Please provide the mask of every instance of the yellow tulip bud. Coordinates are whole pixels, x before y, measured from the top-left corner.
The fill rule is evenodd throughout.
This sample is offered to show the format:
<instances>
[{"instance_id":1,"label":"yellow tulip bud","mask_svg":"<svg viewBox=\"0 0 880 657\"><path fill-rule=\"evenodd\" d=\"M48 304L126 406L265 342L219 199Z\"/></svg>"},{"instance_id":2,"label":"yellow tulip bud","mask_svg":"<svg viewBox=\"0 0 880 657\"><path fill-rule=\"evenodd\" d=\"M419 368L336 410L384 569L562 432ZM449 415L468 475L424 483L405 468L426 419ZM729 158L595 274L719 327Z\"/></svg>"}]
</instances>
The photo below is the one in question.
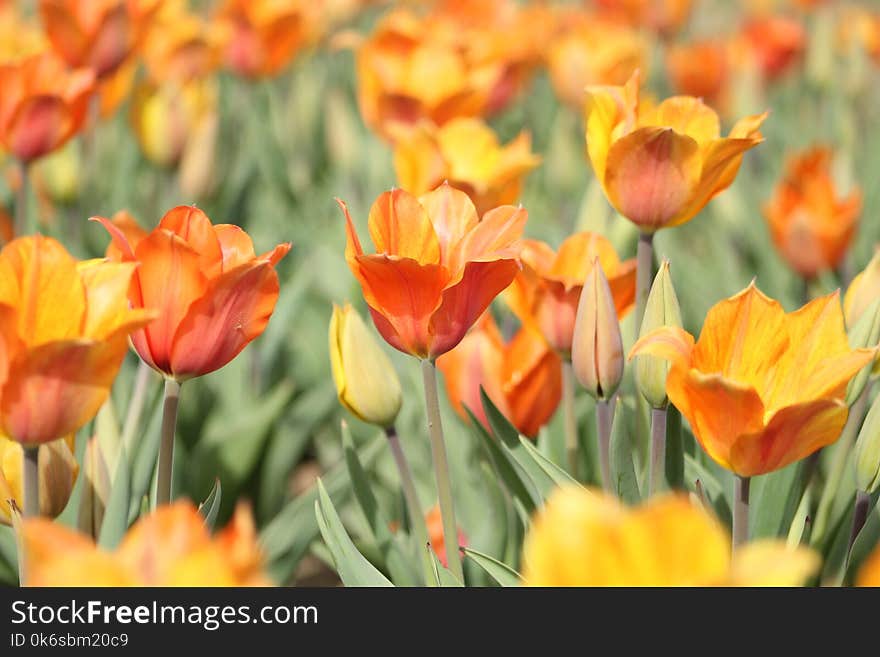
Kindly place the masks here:
<instances>
[{"instance_id":1,"label":"yellow tulip bud","mask_svg":"<svg viewBox=\"0 0 880 657\"><path fill-rule=\"evenodd\" d=\"M871 260L865 269L854 277L850 284L844 297L844 313L847 326L851 330L871 304L880 298L880 248L877 248Z\"/></svg>"},{"instance_id":2,"label":"yellow tulip bud","mask_svg":"<svg viewBox=\"0 0 880 657\"><path fill-rule=\"evenodd\" d=\"M852 349L876 348L880 339L880 298L876 298L858 318L848 331L848 340ZM873 367L876 371L876 360L862 368L848 384L846 402L850 407L862 393L869 379Z\"/></svg>"},{"instance_id":3,"label":"yellow tulip bud","mask_svg":"<svg viewBox=\"0 0 880 657\"><path fill-rule=\"evenodd\" d=\"M880 394L875 399L865 419L860 431L855 447L856 479L857 488L869 494L874 493L880 486Z\"/></svg>"},{"instance_id":4,"label":"yellow tulip bud","mask_svg":"<svg viewBox=\"0 0 880 657\"><path fill-rule=\"evenodd\" d=\"M79 469L73 453L73 435L66 438L39 445L39 489L40 515L53 518L62 512L68 503ZM23 449L21 444L0 435L0 523L10 525L12 521L9 499L14 500L19 507L23 507Z\"/></svg>"},{"instance_id":5,"label":"yellow tulip bud","mask_svg":"<svg viewBox=\"0 0 880 657\"><path fill-rule=\"evenodd\" d=\"M329 342L332 373L340 401L346 408L363 421L384 427L392 426L402 405L402 394L399 380L390 360L358 314L348 303L343 309L335 306L329 329Z\"/></svg>"},{"instance_id":6,"label":"yellow tulip bud","mask_svg":"<svg viewBox=\"0 0 880 657\"><path fill-rule=\"evenodd\" d=\"M681 311L669 272L669 262L665 259L661 265L652 285L646 304L644 316L638 337L643 337L655 329L665 326L682 328ZM641 355L636 357L636 368L635 373L637 386L640 392L653 408L664 408L668 402L666 394L666 380L671 364L668 360L649 355Z\"/></svg>"},{"instance_id":7,"label":"yellow tulip bud","mask_svg":"<svg viewBox=\"0 0 880 657\"><path fill-rule=\"evenodd\" d=\"M614 394L623 376L624 362L622 339L614 301L607 279L597 258L583 286L577 310L572 345L572 362L574 371L578 379L588 392L597 399L608 400Z\"/></svg>"},{"instance_id":8,"label":"yellow tulip bud","mask_svg":"<svg viewBox=\"0 0 880 657\"><path fill-rule=\"evenodd\" d=\"M79 173L82 164L79 149L79 145L75 140L71 140L63 147L37 160L34 166L34 176L40 186L54 203L66 204L75 201L78 195L80 178Z\"/></svg>"}]
</instances>

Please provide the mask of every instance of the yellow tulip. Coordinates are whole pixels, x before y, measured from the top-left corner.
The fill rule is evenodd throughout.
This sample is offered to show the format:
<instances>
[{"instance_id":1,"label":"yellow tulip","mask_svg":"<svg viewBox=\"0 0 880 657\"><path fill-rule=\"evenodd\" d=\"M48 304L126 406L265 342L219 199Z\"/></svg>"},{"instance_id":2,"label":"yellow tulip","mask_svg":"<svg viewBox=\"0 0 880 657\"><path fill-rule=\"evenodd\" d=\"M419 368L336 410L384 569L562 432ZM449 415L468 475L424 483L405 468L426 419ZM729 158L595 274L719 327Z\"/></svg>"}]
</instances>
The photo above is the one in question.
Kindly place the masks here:
<instances>
[{"instance_id":1,"label":"yellow tulip","mask_svg":"<svg viewBox=\"0 0 880 657\"><path fill-rule=\"evenodd\" d=\"M394 423L402 404L401 386L393 365L359 315L350 305L346 304L342 309L335 305L329 328L329 343L332 374L341 404L361 420L384 427L389 427Z\"/></svg>"},{"instance_id":2,"label":"yellow tulip","mask_svg":"<svg viewBox=\"0 0 880 657\"><path fill-rule=\"evenodd\" d=\"M647 301L639 337L646 335L655 329L665 326L682 327L682 321L680 309L669 271L669 262L664 260L653 282ZM670 367L670 362L654 356L644 355L636 358L636 383L640 392L654 409L665 408L668 402L666 391L666 381Z\"/></svg>"},{"instance_id":3,"label":"yellow tulip","mask_svg":"<svg viewBox=\"0 0 880 657\"><path fill-rule=\"evenodd\" d=\"M74 435L65 438L42 444L39 448L39 489L40 515L53 518L59 515L67 505L80 469L73 454ZM14 500L19 507L23 507L23 449L21 444L0 435L0 524L12 525L12 516L9 501Z\"/></svg>"}]
</instances>

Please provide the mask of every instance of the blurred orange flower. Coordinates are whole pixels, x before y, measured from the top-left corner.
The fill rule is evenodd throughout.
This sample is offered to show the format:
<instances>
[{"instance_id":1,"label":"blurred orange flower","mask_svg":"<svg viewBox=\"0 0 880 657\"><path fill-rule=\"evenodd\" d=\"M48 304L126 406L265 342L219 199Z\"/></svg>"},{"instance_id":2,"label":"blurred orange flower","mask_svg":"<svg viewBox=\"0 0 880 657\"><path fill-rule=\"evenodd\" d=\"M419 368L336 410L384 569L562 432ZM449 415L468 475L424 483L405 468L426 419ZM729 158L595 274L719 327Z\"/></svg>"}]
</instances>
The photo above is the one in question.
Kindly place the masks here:
<instances>
[{"instance_id":1,"label":"blurred orange flower","mask_svg":"<svg viewBox=\"0 0 880 657\"><path fill-rule=\"evenodd\" d=\"M94 74L88 69L68 70L62 61L49 52L28 57L13 63L0 65L0 87L4 91L0 96L0 144L23 162L29 162L60 147L81 128L86 117L90 98L95 86Z\"/></svg>"},{"instance_id":2,"label":"blurred orange flower","mask_svg":"<svg viewBox=\"0 0 880 657\"><path fill-rule=\"evenodd\" d=\"M579 12L571 14L564 14L560 17L561 31L549 45L546 55L550 77L554 90L561 100L580 112L588 99L585 89L588 85L623 85L637 69L646 69L648 45L642 35L625 25Z\"/></svg>"},{"instance_id":3,"label":"blurred orange flower","mask_svg":"<svg viewBox=\"0 0 880 657\"><path fill-rule=\"evenodd\" d=\"M427 513L425 517L430 544L432 549L440 562L444 567L448 567L442 523L442 517L439 505L435 505ZM459 527L458 532L458 543L460 547L466 547L468 543L467 538L463 532Z\"/></svg>"},{"instance_id":4,"label":"blurred orange flower","mask_svg":"<svg viewBox=\"0 0 880 657\"><path fill-rule=\"evenodd\" d=\"M684 24L690 17L694 0L596 0L596 4L605 15L635 25L647 27L662 35L667 36L682 28Z\"/></svg>"},{"instance_id":5,"label":"blurred orange flower","mask_svg":"<svg viewBox=\"0 0 880 657\"><path fill-rule=\"evenodd\" d=\"M744 24L740 32L741 49L745 51L746 56L751 57L765 78L771 80L779 77L800 60L806 49L806 32L801 22L793 18L780 15L770 15L752 18Z\"/></svg>"},{"instance_id":6,"label":"blurred orange flower","mask_svg":"<svg viewBox=\"0 0 880 657\"><path fill-rule=\"evenodd\" d=\"M511 283L519 266L520 237L528 214L523 208L501 206L485 213L481 220L466 193L445 184L418 198L403 190L387 191L377 198L369 213L369 232L378 253L364 254L348 209L342 201L338 201L345 215L347 235L346 260L359 282L377 328L387 342L398 350L420 358L433 359L455 347L496 296Z\"/></svg>"},{"instance_id":7,"label":"blurred orange flower","mask_svg":"<svg viewBox=\"0 0 880 657\"><path fill-rule=\"evenodd\" d=\"M865 561L862 565L859 571L856 582L856 586L865 587L880 587L880 545L878 545Z\"/></svg>"},{"instance_id":8,"label":"blurred orange flower","mask_svg":"<svg viewBox=\"0 0 880 657\"><path fill-rule=\"evenodd\" d=\"M128 350L128 335L147 324L156 314L151 310L129 308L126 292L135 268L131 263L113 263L100 260L77 261L55 240L37 235L13 240L0 251L0 367L0 431L17 442L31 446L61 438L76 431L92 418L107 398L110 387Z\"/></svg>"},{"instance_id":9,"label":"blurred orange flower","mask_svg":"<svg viewBox=\"0 0 880 657\"><path fill-rule=\"evenodd\" d=\"M147 30L149 22L159 7L161 0L68 0L40 0L40 12L47 35L55 51L72 67L91 67L98 78L103 78L113 73L134 49Z\"/></svg>"},{"instance_id":10,"label":"blurred orange flower","mask_svg":"<svg viewBox=\"0 0 880 657\"><path fill-rule=\"evenodd\" d=\"M185 5L165 2L153 22L140 50L151 79L157 83L175 82L184 83L197 78L202 78L214 72L221 65L226 37L223 29L186 10Z\"/></svg>"},{"instance_id":11,"label":"blurred orange flower","mask_svg":"<svg viewBox=\"0 0 880 657\"><path fill-rule=\"evenodd\" d=\"M227 0L218 13L218 23L229 33L225 56L226 65L236 74L250 78L255 78L275 75L288 65L298 50L304 47L312 36L314 18L309 13L310 3L305 0L289 0L283 3L276 0Z\"/></svg>"},{"instance_id":12,"label":"blurred orange flower","mask_svg":"<svg viewBox=\"0 0 880 657\"><path fill-rule=\"evenodd\" d=\"M36 54L45 50L49 46L40 25L23 14L15 2L4 3L0 0L0 63L7 63Z\"/></svg>"},{"instance_id":13,"label":"blurred orange flower","mask_svg":"<svg viewBox=\"0 0 880 657\"><path fill-rule=\"evenodd\" d=\"M651 232L685 223L694 217L713 197L730 186L734 180L745 152L763 141L759 128L767 114L747 117L736 123L727 138L720 138L719 118L716 113L699 99L688 96L673 96L655 106L639 102L639 76L636 72L624 87L591 87L586 112L588 157L610 203L625 217L637 225L642 232Z\"/></svg>"},{"instance_id":14,"label":"blurred orange flower","mask_svg":"<svg viewBox=\"0 0 880 657\"><path fill-rule=\"evenodd\" d=\"M158 508L152 515L140 519L127 533L118 548L112 552L101 549L84 535L42 518L22 520L21 535L23 550L23 585L37 587L64 586L267 586L272 584L263 570L264 561L259 547L251 513L245 505L239 504L231 521L225 528L212 537L201 515L189 500Z\"/></svg>"},{"instance_id":15,"label":"blurred orange flower","mask_svg":"<svg viewBox=\"0 0 880 657\"><path fill-rule=\"evenodd\" d=\"M630 356L646 352L673 361L666 383L668 397L687 419L702 448L720 465L745 478L778 470L837 440L847 418L846 391L849 380L874 357L875 349L850 349L838 292L814 300L795 312L786 313L778 302L765 296L753 284L740 293L715 305L708 313L698 341L682 329L666 327L655 330L635 343Z\"/></svg>"},{"instance_id":16,"label":"blurred orange flower","mask_svg":"<svg viewBox=\"0 0 880 657\"><path fill-rule=\"evenodd\" d=\"M774 193L763 209L777 248L791 267L805 278L812 278L823 270L836 268L842 262L855 233L862 207L862 194L857 187L844 198L839 197L831 176L832 153L829 148L815 147L797 154L789 159L784 177L775 188Z\"/></svg>"},{"instance_id":17,"label":"blurred orange flower","mask_svg":"<svg viewBox=\"0 0 880 657\"><path fill-rule=\"evenodd\" d=\"M202 211L192 206L179 206L167 212L153 231L147 234L124 212L112 220L96 217L109 232L113 242L107 257L139 264L127 293L133 308L156 308L160 314L154 323L132 334L131 341L136 351L147 364L167 377L180 381L212 372L224 366L265 330L278 298L279 284L275 266L290 250L290 243L280 244L267 253L256 257L251 239L243 229L231 224L214 225Z\"/></svg>"},{"instance_id":18,"label":"blurred orange flower","mask_svg":"<svg viewBox=\"0 0 880 657\"><path fill-rule=\"evenodd\" d=\"M565 239L557 253L546 243L535 240L524 240L521 256L523 268L517 275L513 285L506 292L505 299L513 311L523 322L536 328L559 355L568 360L570 355L577 309L584 283L597 257L609 282L619 318L623 318L633 306L635 298L636 262L635 258L621 262L610 242L599 234L582 232Z\"/></svg>"},{"instance_id":19,"label":"blurred orange flower","mask_svg":"<svg viewBox=\"0 0 880 657\"><path fill-rule=\"evenodd\" d=\"M425 123L404 135L395 145L394 164L398 180L403 189L415 195L426 193L445 181L468 194L480 215L497 205L511 204L518 201L524 175L539 164L540 158L531 152L531 137L524 132L506 146L501 146L493 130L482 119L454 119L440 128Z\"/></svg>"},{"instance_id":20,"label":"blurred orange flower","mask_svg":"<svg viewBox=\"0 0 880 657\"><path fill-rule=\"evenodd\" d=\"M730 61L727 44L717 40L706 40L685 44L674 44L668 48L666 56L666 67L673 88L679 93L703 99L707 103L723 112L728 107L729 101Z\"/></svg>"},{"instance_id":21,"label":"blurred orange flower","mask_svg":"<svg viewBox=\"0 0 880 657\"><path fill-rule=\"evenodd\" d=\"M506 343L489 313L465 337L458 346L437 359L437 366L444 375L447 394L454 410L465 420L469 420L465 405L485 427L490 429L480 399L481 385L495 405L522 434L533 438L552 417L561 399L561 360L537 330L525 325Z\"/></svg>"}]
</instances>

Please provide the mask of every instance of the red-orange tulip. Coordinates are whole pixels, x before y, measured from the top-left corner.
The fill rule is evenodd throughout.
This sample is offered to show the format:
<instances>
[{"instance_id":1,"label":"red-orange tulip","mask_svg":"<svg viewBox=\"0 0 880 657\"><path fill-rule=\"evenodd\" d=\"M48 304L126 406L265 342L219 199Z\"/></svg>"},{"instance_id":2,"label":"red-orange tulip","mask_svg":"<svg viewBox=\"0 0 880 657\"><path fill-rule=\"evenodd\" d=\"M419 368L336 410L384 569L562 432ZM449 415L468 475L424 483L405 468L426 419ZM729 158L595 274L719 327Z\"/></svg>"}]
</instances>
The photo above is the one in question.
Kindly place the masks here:
<instances>
[{"instance_id":1,"label":"red-orange tulip","mask_svg":"<svg viewBox=\"0 0 880 657\"><path fill-rule=\"evenodd\" d=\"M161 0L40 0L40 11L47 35L54 49L72 67L91 67L99 78L112 74L133 50L144 33L152 16L158 8Z\"/></svg>"},{"instance_id":2,"label":"red-orange tulip","mask_svg":"<svg viewBox=\"0 0 880 657\"><path fill-rule=\"evenodd\" d=\"M561 399L561 359L550 347L539 332L529 326L522 327L509 342L505 342L491 315L487 315L465 337L456 348L438 358L437 365L444 375L447 394L454 409L463 419L468 420L465 405L488 429L488 424L480 399L481 385L495 405L523 435L534 437L553 415Z\"/></svg>"},{"instance_id":3,"label":"red-orange tulip","mask_svg":"<svg viewBox=\"0 0 880 657\"><path fill-rule=\"evenodd\" d=\"M523 268L506 294L506 299L512 310L524 323L533 325L540 331L551 346L566 360L570 357L577 307L585 281L593 265L594 260L598 258L612 291L618 315L621 319L633 306L635 298L636 259L621 262L610 242L600 235L583 231L565 239L557 254L548 244L534 240L524 240L521 256Z\"/></svg>"},{"instance_id":4,"label":"red-orange tulip","mask_svg":"<svg viewBox=\"0 0 880 657\"><path fill-rule=\"evenodd\" d=\"M139 264L128 292L129 301L134 308L156 308L159 312L157 321L131 335L134 348L147 364L167 377L180 381L209 373L225 365L265 330L278 298L279 284L275 266L290 250L290 243L281 244L266 253L256 257L251 239L240 227L228 224L213 225L203 211L191 206L179 206L167 212L154 230L148 234L132 225L131 218L121 214L116 221L96 217L111 234L113 244L107 256Z\"/></svg>"},{"instance_id":5,"label":"red-orange tulip","mask_svg":"<svg viewBox=\"0 0 880 657\"><path fill-rule=\"evenodd\" d=\"M814 300L798 310L787 314L779 303L765 296L753 284L740 293L715 305L708 313L698 341L680 328L662 327L641 338L633 348L630 356L646 352L673 361L666 383L668 398L688 420L700 445L716 462L744 478L778 470L837 440L847 418L846 391L849 380L874 357L876 349L851 349L844 328L844 319L837 292Z\"/></svg>"},{"instance_id":6,"label":"red-orange tulip","mask_svg":"<svg viewBox=\"0 0 880 657\"><path fill-rule=\"evenodd\" d=\"M648 27L661 34L667 35L681 28L688 19L692 10L693 0L597 0L596 3L608 16L628 22L632 24Z\"/></svg>"},{"instance_id":7,"label":"red-orange tulip","mask_svg":"<svg viewBox=\"0 0 880 657\"><path fill-rule=\"evenodd\" d=\"M448 567L446 554L441 512L438 504L428 511L425 517L431 547L440 562L444 567ZM458 532L458 545L463 547L467 545L468 541L463 531L459 527Z\"/></svg>"},{"instance_id":8,"label":"red-orange tulip","mask_svg":"<svg viewBox=\"0 0 880 657\"><path fill-rule=\"evenodd\" d=\"M713 107L723 110L728 104L730 69L728 46L723 42L711 40L684 44L675 44L668 49L666 57L666 66L670 80L676 92L686 95L701 98Z\"/></svg>"},{"instance_id":9,"label":"red-orange tulip","mask_svg":"<svg viewBox=\"0 0 880 657\"><path fill-rule=\"evenodd\" d=\"M0 144L22 161L29 162L60 147L80 129L86 117L89 101L95 85L94 73L86 69L69 71L61 60L48 52L29 57L17 62L0 66Z\"/></svg>"},{"instance_id":10,"label":"red-orange tulip","mask_svg":"<svg viewBox=\"0 0 880 657\"><path fill-rule=\"evenodd\" d=\"M115 263L96 260L78 262L55 240L37 235L13 240L0 253L0 432L25 445L43 444L75 432L93 417L108 396L110 387L128 350L127 335L147 324L156 315L150 310L129 308L126 292L136 266L129 263Z\"/></svg>"},{"instance_id":11,"label":"red-orange tulip","mask_svg":"<svg viewBox=\"0 0 880 657\"><path fill-rule=\"evenodd\" d=\"M378 196L369 213L369 232L378 253L364 254L347 206L339 200L347 222L346 261L359 282L377 328L387 342L400 351L422 358L435 358L456 346L496 296L511 283L519 266L520 237L528 214L522 207L502 206L489 211L479 218L472 202L465 193L445 184L419 198L400 189Z\"/></svg>"},{"instance_id":12,"label":"red-orange tulip","mask_svg":"<svg viewBox=\"0 0 880 657\"><path fill-rule=\"evenodd\" d=\"M763 209L777 248L792 268L805 278L814 277L823 270L832 269L840 265L854 236L862 206L862 194L856 187L846 198L839 198L830 171L832 154L829 149L819 147L810 149L791 158L784 177L777 186L772 197Z\"/></svg>"},{"instance_id":13,"label":"red-orange tulip","mask_svg":"<svg viewBox=\"0 0 880 657\"><path fill-rule=\"evenodd\" d=\"M750 20L742 27L741 38L748 55L752 57L766 79L774 79L779 77L800 60L806 49L806 32L803 26L798 20L783 16L767 16Z\"/></svg>"}]
</instances>

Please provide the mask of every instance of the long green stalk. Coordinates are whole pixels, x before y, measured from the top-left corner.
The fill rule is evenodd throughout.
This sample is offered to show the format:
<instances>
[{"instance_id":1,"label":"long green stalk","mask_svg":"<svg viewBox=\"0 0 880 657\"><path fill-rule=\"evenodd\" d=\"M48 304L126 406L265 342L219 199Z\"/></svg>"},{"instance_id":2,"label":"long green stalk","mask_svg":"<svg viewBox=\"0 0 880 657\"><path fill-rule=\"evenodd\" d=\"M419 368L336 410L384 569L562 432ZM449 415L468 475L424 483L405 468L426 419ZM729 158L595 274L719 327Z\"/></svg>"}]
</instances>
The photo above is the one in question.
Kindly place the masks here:
<instances>
[{"instance_id":1,"label":"long green stalk","mask_svg":"<svg viewBox=\"0 0 880 657\"><path fill-rule=\"evenodd\" d=\"M156 501L157 506L170 503L172 495L173 452L181 383L168 377L165 381L163 415L161 429L161 438L159 454Z\"/></svg>"}]
</instances>

